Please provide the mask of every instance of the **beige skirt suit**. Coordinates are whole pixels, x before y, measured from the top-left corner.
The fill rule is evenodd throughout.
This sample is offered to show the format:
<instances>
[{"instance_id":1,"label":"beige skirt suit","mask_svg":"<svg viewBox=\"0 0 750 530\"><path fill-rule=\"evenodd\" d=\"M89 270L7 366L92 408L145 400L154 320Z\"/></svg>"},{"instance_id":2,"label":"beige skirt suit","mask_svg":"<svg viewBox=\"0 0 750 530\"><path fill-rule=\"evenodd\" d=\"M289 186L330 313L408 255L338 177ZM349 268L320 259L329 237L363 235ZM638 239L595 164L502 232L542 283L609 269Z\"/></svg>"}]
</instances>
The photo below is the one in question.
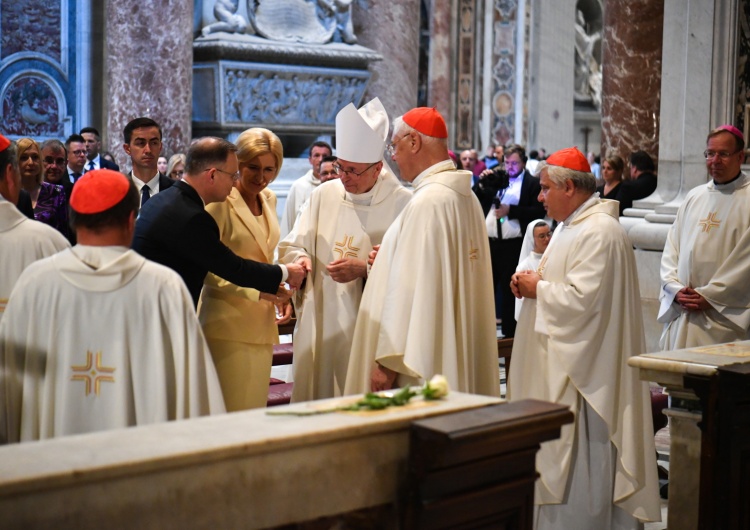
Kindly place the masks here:
<instances>
[{"instance_id":1,"label":"beige skirt suit","mask_svg":"<svg viewBox=\"0 0 750 530\"><path fill-rule=\"evenodd\" d=\"M198 307L198 315L216 367L228 412L266 406L272 360L272 348L278 341L278 330L275 321L275 307L271 302L260 299L258 290L240 287L209 273L206 277ZM222 242L240 257L266 263L273 263L274 250L279 241L279 227L276 211L276 197L272 191L265 189L259 194L263 211L261 216L254 216L237 189L233 188L225 202L208 204L206 208L218 224Z\"/></svg>"}]
</instances>

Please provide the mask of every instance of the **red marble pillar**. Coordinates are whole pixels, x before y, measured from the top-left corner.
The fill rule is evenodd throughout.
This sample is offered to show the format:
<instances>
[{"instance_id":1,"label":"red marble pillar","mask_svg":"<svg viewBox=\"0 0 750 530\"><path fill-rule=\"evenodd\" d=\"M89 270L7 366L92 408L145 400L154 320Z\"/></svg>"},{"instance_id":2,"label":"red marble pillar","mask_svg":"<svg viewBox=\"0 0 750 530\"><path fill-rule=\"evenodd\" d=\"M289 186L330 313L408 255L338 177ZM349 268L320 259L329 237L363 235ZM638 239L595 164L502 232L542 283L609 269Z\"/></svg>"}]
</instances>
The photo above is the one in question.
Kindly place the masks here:
<instances>
[{"instance_id":1,"label":"red marble pillar","mask_svg":"<svg viewBox=\"0 0 750 530\"><path fill-rule=\"evenodd\" d=\"M355 31L358 38L358 44L374 50L381 54L385 60L374 63L370 66L372 77L364 98L364 102L379 96L391 118L401 115L415 106L417 102L420 4L418 0L404 0L396 3L391 0L369 0L366 10L356 7L353 12Z\"/></svg>"},{"instance_id":2,"label":"red marble pillar","mask_svg":"<svg viewBox=\"0 0 750 530\"><path fill-rule=\"evenodd\" d=\"M130 169L130 161L122 148L124 127L132 119L142 116L150 117L161 125L163 138L162 155L169 156L177 152L185 152L191 140L193 40L193 3L182 0L155 0L145 3L140 0L120 0L107 2L106 15L106 53L104 61L106 73L105 109L112 152L123 171Z\"/></svg>"},{"instance_id":3,"label":"red marble pillar","mask_svg":"<svg viewBox=\"0 0 750 530\"><path fill-rule=\"evenodd\" d=\"M626 161L631 152L641 149L649 153L657 162L658 152L662 57L662 41L664 10L664 0L607 0L604 7L604 28L602 46L602 139L601 152L603 157L612 154L618 154Z\"/></svg>"}]
</instances>

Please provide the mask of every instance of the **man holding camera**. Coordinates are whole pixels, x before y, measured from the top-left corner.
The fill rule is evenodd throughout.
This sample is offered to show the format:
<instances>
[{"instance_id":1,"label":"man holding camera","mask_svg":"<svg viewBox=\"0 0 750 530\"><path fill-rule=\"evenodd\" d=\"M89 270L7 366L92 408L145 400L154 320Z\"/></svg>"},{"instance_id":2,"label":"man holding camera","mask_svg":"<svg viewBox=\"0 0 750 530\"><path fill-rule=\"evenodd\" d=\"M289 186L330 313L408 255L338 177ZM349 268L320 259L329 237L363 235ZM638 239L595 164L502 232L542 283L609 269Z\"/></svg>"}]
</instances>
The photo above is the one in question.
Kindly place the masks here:
<instances>
[{"instance_id":1,"label":"man holding camera","mask_svg":"<svg viewBox=\"0 0 750 530\"><path fill-rule=\"evenodd\" d=\"M515 299L510 288L510 281L518 263L525 231L528 223L545 216L544 206L537 200L540 190L539 179L525 172L526 154L522 146L513 144L505 148L504 165L484 172L481 180L475 188L481 187L481 192L475 189L487 217L495 292L502 297L498 316L502 319L502 334L507 338L514 336L516 324L515 317Z\"/></svg>"}]
</instances>

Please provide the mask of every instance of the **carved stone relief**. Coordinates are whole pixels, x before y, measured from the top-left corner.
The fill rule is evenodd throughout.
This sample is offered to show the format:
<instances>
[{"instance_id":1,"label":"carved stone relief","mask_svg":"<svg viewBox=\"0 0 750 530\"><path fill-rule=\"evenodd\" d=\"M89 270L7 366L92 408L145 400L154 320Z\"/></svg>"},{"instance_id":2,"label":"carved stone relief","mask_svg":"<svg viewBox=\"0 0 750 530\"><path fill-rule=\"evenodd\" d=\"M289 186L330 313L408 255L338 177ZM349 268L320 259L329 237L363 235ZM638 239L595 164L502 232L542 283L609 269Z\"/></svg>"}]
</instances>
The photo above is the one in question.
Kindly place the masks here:
<instances>
[{"instance_id":1,"label":"carved stone relief","mask_svg":"<svg viewBox=\"0 0 750 530\"><path fill-rule=\"evenodd\" d=\"M32 73L27 73L10 82L4 89L1 96L2 106L2 112L3 134L10 136L59 137L64 136L64 127L62 122L64 115L61 111L61 101L56 94L57 91L53 85Z\"/></svg>"},{"instance_id":2,"label":"carved stone relief","mask_svg":"<svg viewBox=\"0 0 750 530\"><path fill-rule=\"evenodd\" d=\"M224 88L223 92L224 123L252 124L269 123L293 126L333 126L336 113L350 102L358 104L362 99L369 77L368 72L296 67L273 68L267 65L225 65L223 69Z\"/></svg>"}]
</instances>

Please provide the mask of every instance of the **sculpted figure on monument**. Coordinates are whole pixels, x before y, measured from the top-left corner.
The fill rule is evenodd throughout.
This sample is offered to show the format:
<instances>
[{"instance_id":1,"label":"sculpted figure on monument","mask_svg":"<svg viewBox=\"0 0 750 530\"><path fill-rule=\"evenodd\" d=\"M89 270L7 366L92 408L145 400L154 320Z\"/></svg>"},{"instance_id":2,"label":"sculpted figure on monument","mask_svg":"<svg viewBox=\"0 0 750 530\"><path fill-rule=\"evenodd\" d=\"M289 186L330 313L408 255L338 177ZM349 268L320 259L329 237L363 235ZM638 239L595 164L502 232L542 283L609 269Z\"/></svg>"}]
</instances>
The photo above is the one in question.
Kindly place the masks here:
<instances>
[{"instance_id":1,"label":"sculpted figure on monument","mask_svg":"<svg viewBox=\"0 0 750 530\"><path fill-rule=\"evenodd\" d=\"M575 26L575 98L579 101L592 101L592 97L595 91L592 88L601 86L601 76L598 63L594 57L594 48L596 44L600 39L602 35L598 31L589 35L586 29L587 25L583 14L579 9Z\"/></svg>"},{"instance_id":2,"label":"sculpted figure on monument","mask_svg":"<svg viewBox=\"0 0 750 530\"><path fill-rule=\"evenodd\" d=\"M256 34L272 40L313 44L323 44L336 40L351 44L357 43L351 19L351 8L353 0L247 0L247 10L249 22Z\"/></svg>"},{"instance_id":3,"label":"sculpted figure on monument","mask_svg":"<svg viewBox=\"0 0 750 530\"><path fill-rule=\"evenodd\" d=\"M242 33L246 30L248 23L246 19L237 13L239 5L239 0L216 0L213 12L217 21L206 26L202 30L202 35L206 36L211 33L219 32L236 33Z\"/></svg>"}]
</instances>

